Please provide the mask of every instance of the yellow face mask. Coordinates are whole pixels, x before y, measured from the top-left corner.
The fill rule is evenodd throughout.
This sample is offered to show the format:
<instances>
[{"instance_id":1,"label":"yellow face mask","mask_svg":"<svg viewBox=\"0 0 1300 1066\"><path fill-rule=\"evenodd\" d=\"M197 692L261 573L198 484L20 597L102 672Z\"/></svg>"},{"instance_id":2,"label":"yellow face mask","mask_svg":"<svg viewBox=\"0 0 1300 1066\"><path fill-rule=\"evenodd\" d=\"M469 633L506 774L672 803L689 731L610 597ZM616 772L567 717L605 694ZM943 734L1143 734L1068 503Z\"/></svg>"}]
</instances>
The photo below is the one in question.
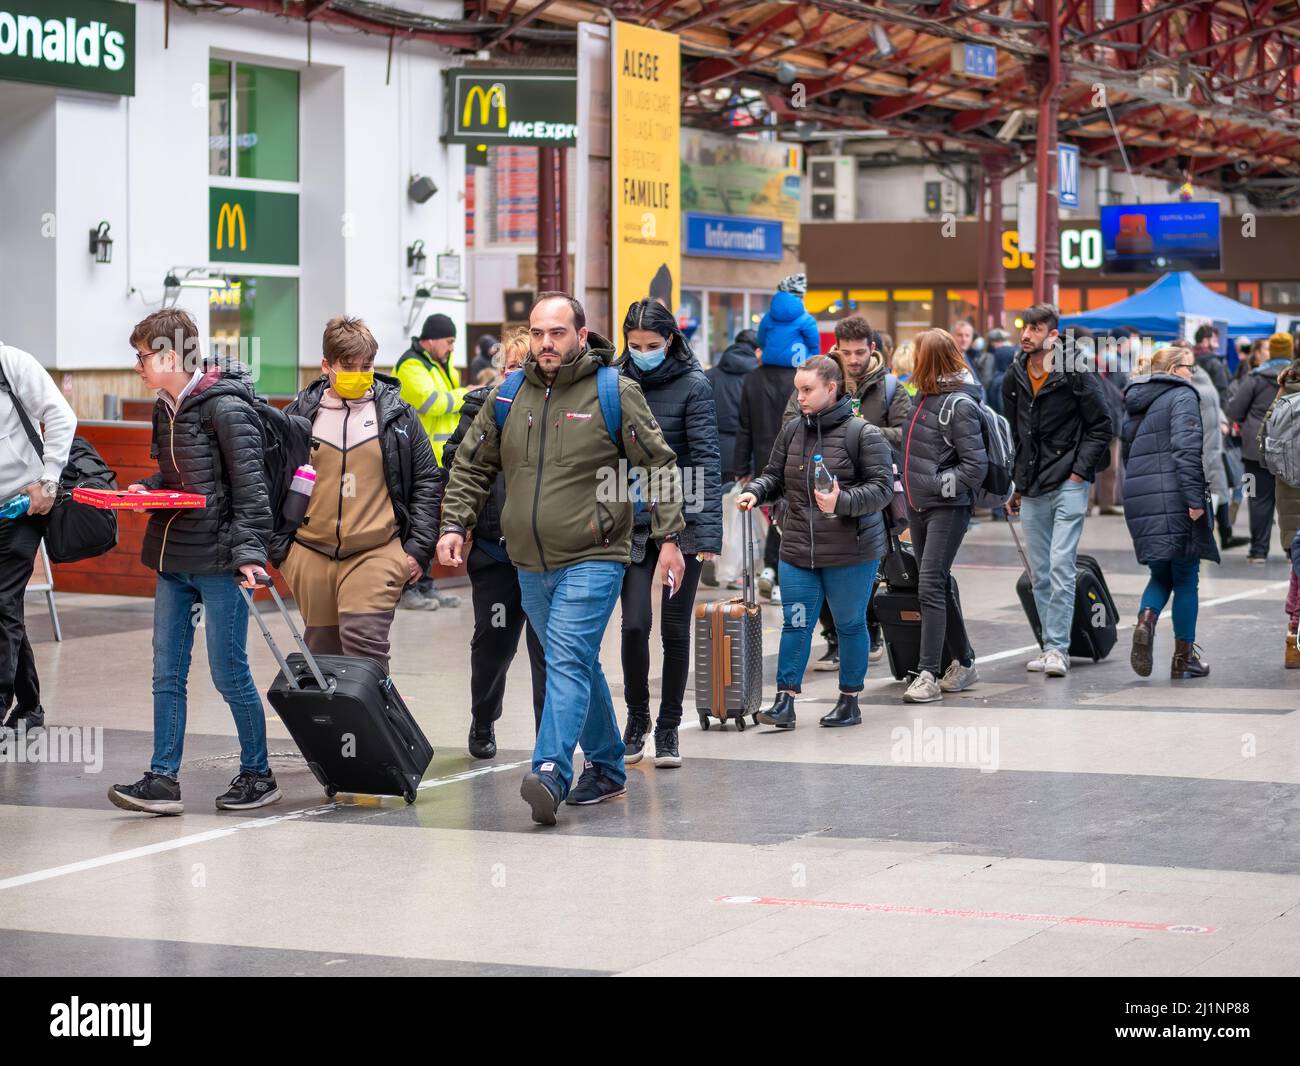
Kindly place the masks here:
<instances>
[{"instance_id":1,"label":"yellow face mask","mask_svg":"<svg viewBox=\"0 0 1300 1066\"><path fill-rule=\"evenodd\" d=\"M334 374L333 389L343 399L360 399L373 386L374 375L373 371L339 371Z\"/></svg>"}]
</instances>

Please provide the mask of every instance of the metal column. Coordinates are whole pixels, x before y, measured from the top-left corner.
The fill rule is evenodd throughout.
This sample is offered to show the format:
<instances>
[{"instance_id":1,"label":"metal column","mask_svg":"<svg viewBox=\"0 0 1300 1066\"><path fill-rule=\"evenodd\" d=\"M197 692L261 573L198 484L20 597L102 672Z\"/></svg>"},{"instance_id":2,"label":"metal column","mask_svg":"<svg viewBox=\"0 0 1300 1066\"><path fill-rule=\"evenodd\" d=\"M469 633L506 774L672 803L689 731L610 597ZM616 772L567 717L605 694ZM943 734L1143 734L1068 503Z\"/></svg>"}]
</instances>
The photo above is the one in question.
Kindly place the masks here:
<instances>
[{"instance_id":1,"label":"metal column","mask_svg":"<svg viewBox=\"0 0 1300 1066\"><path fill-rule=\"evenodd\" d=\"M557 192L556 181L555 148L538 147L537 273L538 292L562 290L561 261L556 213Z\"/></svg>"},{"instance_id":2,"label":"metal column","mask_svg":"<svg viewBox=\"0 0 1300 1066\"><path fill-rule=\"evenodd\" d=\"M1004 328L1005 300L1006 283L1001 244L1003 212L1002 193L1005 170L1004 158L1000 155L990 154L983 157L983 165L989 191L988 205L989 219L984 231L985 245L981 252L984 257L985 269L985 307L986 321L981 325L984 331L993 328Z\"/></svg>"},{"instance_id":3,"label":"metal column","mask_svg":"<svg viewBox=\"0 0 1300 1066\"><path fill-rule=\"evenodd\" d=\"M1059 242L1058 203L1055 195L1056 171L1058 96L1061 82L1060 15L1058 0L1037 0L1038 18L1047 24L1048 63L1040 97L1036 153L1037 191L1036 263L1033 278L1034 302L1056 302L1059 276Z\"/></svg>"}]
</instances>

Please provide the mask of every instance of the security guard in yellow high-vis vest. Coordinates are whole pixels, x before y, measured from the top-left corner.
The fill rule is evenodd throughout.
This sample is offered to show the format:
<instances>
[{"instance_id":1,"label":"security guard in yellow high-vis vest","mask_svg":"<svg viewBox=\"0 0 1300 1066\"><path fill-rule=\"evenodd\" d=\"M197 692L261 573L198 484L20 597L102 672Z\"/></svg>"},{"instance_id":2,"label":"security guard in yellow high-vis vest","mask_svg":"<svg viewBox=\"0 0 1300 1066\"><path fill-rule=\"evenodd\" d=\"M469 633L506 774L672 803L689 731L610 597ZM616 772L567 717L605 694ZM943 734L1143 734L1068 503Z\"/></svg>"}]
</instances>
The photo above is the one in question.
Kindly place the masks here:
<instances>
[{"instance_id":1,"label":"security guard in yellow high-vis vest","mask_svg":"<svg viewBox=\"0 0 1300 1066\"><path fill-rule=\"evenodd\" d=\"M455 325L447 315L439 313L427 316L419 338L413 338L411 346L397 361L395 373L401 384L401 397L415 409L429 437L436 458L441 463L443 447L458 425L464 397L474 388L472 384L461 388L459 370L453 365L451 357L455 342Z\"/></svg>"},{"instance_id":2,"label":"security guard in yellow high-vis vest","mask_svg":"<svg viewBox=\"0 0 1300 1066\"><path fill-rule=\"evenodd\" d=\"M475 386L460 387L460 373L451 361L456 332L454 322L445 314L438 313L427 316L418 339L413 337L411 347L396 361L395 374L401 385L401 398L414 408L429 439L435 456L440 466L444 446L457 427L464 398ZM400 604L403 609L426 610L459 606L459 596L438 590L432 579L427 576L403 593Z\"/></svg>"}]
</instances>

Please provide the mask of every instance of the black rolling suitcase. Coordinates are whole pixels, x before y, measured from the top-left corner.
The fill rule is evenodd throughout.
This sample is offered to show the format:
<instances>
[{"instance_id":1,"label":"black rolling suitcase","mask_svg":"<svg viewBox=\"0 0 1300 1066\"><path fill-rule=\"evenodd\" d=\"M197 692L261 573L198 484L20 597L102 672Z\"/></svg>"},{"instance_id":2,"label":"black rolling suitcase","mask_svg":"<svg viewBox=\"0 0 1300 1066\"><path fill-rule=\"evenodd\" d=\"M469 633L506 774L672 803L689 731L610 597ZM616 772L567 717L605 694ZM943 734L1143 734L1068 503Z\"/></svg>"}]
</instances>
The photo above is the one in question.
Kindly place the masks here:
<instances>
[{"instance_id":1,"label":"black rolling suitcase","mask_svg":"<svg viewBox=\"0 0 1300 1066\"><path fill-rule=\"evenodd\" d=\"M762 697L762 614L757 600L751 512L745 511L742 526L745 541L742 553L742 596L738 599L696 604L695 611L695 700L701 728L707 730L713 717L725 724L727 720L734 720L739 731L745 730L745 715L751 715L756 725Z\"/></svg>"},{"instance_id":2,"label":"black rolling suitcase","mask_svg":"<svg viewBox=\"0 0 1300 1066\"><path fill-rule=\"evenodd\" d=\"M1094 557L1080 554L1076 559L1076 587L1069 653L1071 657L1091 658L1095 663L1106 657L1117 642L1118 612L1099 563ZM1036 640L1043 647L1042 627L1033 592L1032 571L1014 522L1008 522L1024 569L1017 582L1017 593Z\"/></svg>"},{"instance_id":3,"label":"black rolling suitcase","mask_svg":"<svg viewBox=\"0 0 1300 1066\"><path fill-rule=\"evenodd\" d=\"M921 631L921 612L917 587L918 567L913 552L895 538L891 538L890 549L882 563L883 582L874 591L872 605L876 619L881 625L891 673L895 679L903 680L916 674L919 666ZM944 663L961 657L966 650L956 646L956 641L949 637L945 640ZM955 578L950 585L952 601L961 609Z\"/></svg>"},{"instance_id":4,"label":"black rolling suitcase","mask_svg":"<svg viewBox=\"0 0 1300 1066\"><path fill-rule=\"evenodd\" d=\"M391 681L373 659L349 656L314 656L306 645L276 588L267 578L266 583L301 652L283 656L246 589L242 589L253 616L282 669L266 695L329 797L338 792L403 796L408 804L415 800L419 783L433 758L434 751Z\"/></svg>"}]
</instances>

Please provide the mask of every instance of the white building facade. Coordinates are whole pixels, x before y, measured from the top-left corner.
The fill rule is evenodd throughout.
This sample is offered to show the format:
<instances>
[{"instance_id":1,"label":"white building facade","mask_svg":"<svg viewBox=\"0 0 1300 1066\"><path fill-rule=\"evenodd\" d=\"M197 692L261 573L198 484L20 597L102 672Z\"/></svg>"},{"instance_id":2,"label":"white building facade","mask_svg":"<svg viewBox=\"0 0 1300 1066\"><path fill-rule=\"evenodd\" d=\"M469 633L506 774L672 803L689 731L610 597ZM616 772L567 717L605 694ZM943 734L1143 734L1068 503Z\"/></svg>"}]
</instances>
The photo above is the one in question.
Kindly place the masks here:
<instances>
[{"instance_id":1,"label":"white building facade","mask_svg":"<svg viewBox=\"0 0 1300 1066\"><path fill-rule=\"evenodd\" d=\"M134 322L166 302L189 309L206 340L246 354L266 395L289 394L320 360L320 335L327 319L341 313L364 317L380 342L379 366L392 366L426 314L442 311L464 329L465 292L455 278L464 254L464 148L441 144L443 71L457 62L445 49L416 40L389 45L388 38L317 25L309 38L304 22L254 12L195 14L174 7L164 41L164 4L156 0L0 0L0 340L30 350L49 368L82 417L103 417L105 396L141 396L127 339ZM64 50L68 34L90 60L92 27L103 43L128 10L135 20L114 85L106 72L98 91L79 85L77 49ZM97 261L89 238L104 222L112 242L110 262ZM414 174L429 178L438 190L421 203L408 190ZM457 14L458 4L427 4L430 14ZM418 273L409 264L412 245L426 256ZM133 72L133 92L120 91ZM111 53L100 47L100 68Z\"/></svg>"}]
</instances>

